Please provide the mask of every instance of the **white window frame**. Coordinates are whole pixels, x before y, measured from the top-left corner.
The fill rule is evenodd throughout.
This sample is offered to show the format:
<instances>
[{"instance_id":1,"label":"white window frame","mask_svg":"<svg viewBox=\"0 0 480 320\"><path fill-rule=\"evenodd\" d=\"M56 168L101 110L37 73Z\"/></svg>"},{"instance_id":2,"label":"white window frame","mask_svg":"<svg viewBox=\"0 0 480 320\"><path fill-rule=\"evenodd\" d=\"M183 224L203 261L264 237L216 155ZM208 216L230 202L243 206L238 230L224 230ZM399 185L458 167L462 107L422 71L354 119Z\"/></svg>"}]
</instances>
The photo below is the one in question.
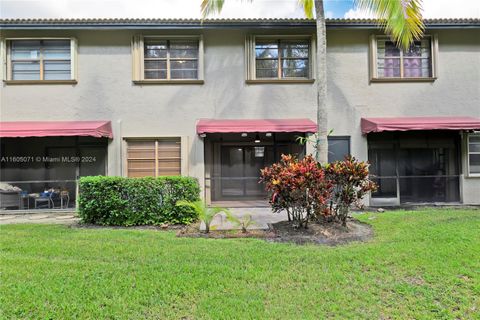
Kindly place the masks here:
<instances>
[{"instance_id":1,"label":"white window frame","mask_svg":"<svg viewBox=\"0 0 480 320\"><path fill-rule=\"evenodd\" d=\"M381 40L389 39L389 37L385 35L380 35L374 34L370 36L370 62L370 82L406 82L425 81L429 82L437 80L438 68L437 62L438 60L438 36L435 34L429 34L422 36L425 38L430 38L431 70L431 77L379 77L378 74L377 63L378 58L377 53L377 48L378 40L383 39ZM401 58L403 54L403 50L400 50ZM401 62L399 67L403 68L403 64Z\"/></svg>"},{"instance_id":2,"label":"white window frame","mask_svg":"<svg viewBox=\"0 0 480 320\"><path fill-rule=\"evenodd\" d=\"M170 84L174 83L193 84L204 84L204 52L203 35L135 35L132 40L132 79L135 84ZM198 75L197 79L145 79L144 74L144 47L145 39L149 39L168 40L197 40L199 45L198 50Z\"/></svg>"},{"instance_id":3,"label":"white window frame","mask_svg":"<svg viewBox=\"0 0 480 320\"><path fill-rule=\"evenodd\" d=\"M313 35L299 34L301 35L247 35L245 42L245 77L247 83L312 83L315 81L316 47L315 36ZM310 40L309 57L309 74L308 78L294 78L296 77L288 78L256 78L256 53L255 49L257 40Z\"/></svg>"},{"instance_id":4,"label":"white window frame","mask_svg":"<svg viewBox=\"0 0 480 320\"><path fill-rule=\"evenodd\" d=\"M71 37L24 37L22 38L6 38L1 41L1 47L0 45L2 60L2 73L3 79L6 84L59 84L64 83L68 84L77 83L78 46L77 38ZM42 79L38 80L13 80L11 64L11 41L24 41L33 40L33 41L46 40L70 40L70 79L58 80L46 80Z\"/></svg>"},{"instance_id":5,"label":"white window frame","mask_svg":"<svg viewBox=\"0 0 480 320\"><path fill-rule=\"evenodd\" d=\"M480 152L476 152L470 151L470 138L473 137L480 137L480 133L476 132L477 133L468 133L466 136L466 156L467 172L467 176L470 177L480 177L480 173L472 173L470 170L470 155L472 154L476 154L480 155Z\"/></svg>"}]
</instances>

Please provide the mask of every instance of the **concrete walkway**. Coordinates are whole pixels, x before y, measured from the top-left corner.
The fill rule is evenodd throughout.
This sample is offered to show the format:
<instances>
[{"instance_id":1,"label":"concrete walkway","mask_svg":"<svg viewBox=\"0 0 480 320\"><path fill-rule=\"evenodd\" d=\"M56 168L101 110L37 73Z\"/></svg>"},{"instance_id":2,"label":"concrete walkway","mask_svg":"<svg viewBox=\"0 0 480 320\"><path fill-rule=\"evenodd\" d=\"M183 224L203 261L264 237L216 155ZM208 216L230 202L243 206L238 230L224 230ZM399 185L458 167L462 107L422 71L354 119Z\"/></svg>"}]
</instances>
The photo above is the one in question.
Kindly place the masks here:
<instances>
[{"instance_id":1,"label":"concrete walkway","mask_svg":"<svg viewBox=\"0 0 480 320\"><path fill-rule=\"evenodd\" d=\"M42 212L34 213L23 213L13 214L10 212L7 214L0 212L0 225L13 224L36 223L45 224L63 224L68 225L76 223L80 220L73 211L71 212L67 212L63 211L61 212L43 211Z\"/></svg>"},{"instance_id":2,"label":"concrete walkway","mask_svg":"<svg viewBox=\"0 0 480 320\"><path fill-rule=\"evenodd\" d=\"M229 209L233 215L239 218L242 218L246 216L251 215L253 222L247 229L268 229L268 223L275 223L281 221L287 220L287 216L286 212L277 213L273 213L270 207L256 207L254 208L231 208ZM216 216L210 225L216 230L228 230L241 229L241 227L237 225L233 224L227 220L226 216L223 213ZM203 222L200 227L201 231L205 229Z\"/></svg>"},{"instance_id":3,"label":"concrete walkway","mask_svg":"<svg viewBox=\"0 0 480 320\"><path fill-rule=\"evenodd\" d=\"M46 224L63 224L68 225L76 223L80 220L73 211L69 212L54 212L46 210L42 210L41 212L30 213L16 213L11 211L7 212L0 212L0 225L13 224L33 223ZM230 210L235 217L242 218L247 215L251 215L253 221L247 229L268 229L268 223L273 223L286 220L287 216L285 212L279 213L272 213L270 207L256 207L254 208L231 208ZM225 214L219 214L214 219L211 225L215 230L226 230L241 229L240 225L236 225L227 220ZM203 222L200 227L203 231L205 228Z\"/></svg>"}]
</instances>

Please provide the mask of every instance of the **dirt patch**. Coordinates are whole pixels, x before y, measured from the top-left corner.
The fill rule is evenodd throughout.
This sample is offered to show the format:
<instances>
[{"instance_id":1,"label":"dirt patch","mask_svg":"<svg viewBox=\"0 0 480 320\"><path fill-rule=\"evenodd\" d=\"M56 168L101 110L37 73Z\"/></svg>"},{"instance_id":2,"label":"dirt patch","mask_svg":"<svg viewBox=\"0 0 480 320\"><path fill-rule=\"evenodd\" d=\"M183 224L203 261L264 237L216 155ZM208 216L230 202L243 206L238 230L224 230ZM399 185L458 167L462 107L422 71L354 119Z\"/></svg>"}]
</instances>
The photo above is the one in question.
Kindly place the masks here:
<instances>
[{"instance_id":1,"label":"dirt patch","mask_svg":"<svg viewBox=\"0 0 480 320\"><path fill-rule=\"evenodd\" d=\"M416 276L412 277L407 277L405 280L408 284L418 286L422 286L426 284L425 280L421 277L419 276Z\"/></svg>"},{"instance_id":2,"label":"dirt patch","mask_svg":"<svg viewBox=\"0 0 480 320\"><path fill-rule=\"evenodd\" d=\"M287 220L270 225L276 237L269 238L269 241L278 242L288 242L298 244L319 244L335 246L336 245L344 244L355 241L367 241L373 237L373 230L371 226L354 219L350 219L345 227L337 223L330 223L326 224L320 223L310 223L307 229L304 228L294 229Z\"/></svg>"},{"instance_id":3,"label":"dirt patch","mask_svg":"<svg viewBox=\"0 0 480 320\"><path fill-rule=\"evenodd\" d=\"M245 234L239 230L211 230L209 234L199 231L199 225L195 224L182 228L177 234L178 237L223 239L232 238L256 238L263 239L270 242L276 242L300 244L338 245L356 241L367 241L373 237L373 231L370 225L351 219L347 224L347 228L335 223L325 224L310 222L308 229L301 228L295 230L290 222L284 221L273 224L269 224L269 230L249 230Z\"/></svg>"},{"instance_id":4,"label":"dirt patch","mask_svg":"<svg viewBox=\"0 0 480 320\"><path fill-rule=\"evenodd\" d=\"M192 225L185 226L177 232L177 237L200 238L226 239L231 238L258 238L263 239L273 237L275 237L275 235L272 231L268 230L264 230L258 229L249 230L245 233L240 230L211 230L208 234L199 230L199 223L191 224Z\"/></svg>"},{"instance_id":5,"label":"dirt patch","mask_svg":"<svg viewBox=\"0 0 480 320\"><path fill-rule=\"evenodd\" d=\"M142 230L171 231L177 231L177 237L200 238L222 239L237 238L252 238L263 239L270 242L292 243L301 245L304 244L313 244L334 246L356 241L367 241L373 237L373 230L371 226L354 219L349 219L346 228L337 223L329 223L327 224L310 222L307 229L302 228L294 229L291 223L287 221L269 224L269 229L265 230L257 229L249 230L245 233L240 230L211 230L208 234L199 230L200 224L196 223L187 226L183 225L167 225L167 224L155 226L150 225L125 227L121 226L104 226L91 224L87 224L76 222L68 227L73 228L96 229Z\"/></svg>"}]
</instances>

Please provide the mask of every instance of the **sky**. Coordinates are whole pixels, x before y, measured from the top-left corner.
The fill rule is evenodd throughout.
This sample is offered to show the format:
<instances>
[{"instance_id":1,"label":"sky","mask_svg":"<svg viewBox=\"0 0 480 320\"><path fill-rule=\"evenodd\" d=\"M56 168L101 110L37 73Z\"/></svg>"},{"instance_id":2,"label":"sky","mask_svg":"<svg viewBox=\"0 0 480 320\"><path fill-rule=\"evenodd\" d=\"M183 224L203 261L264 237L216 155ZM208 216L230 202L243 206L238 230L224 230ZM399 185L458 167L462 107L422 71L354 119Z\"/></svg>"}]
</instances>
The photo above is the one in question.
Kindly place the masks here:
<instances>
[{"instance_id":1,"label":"sky","mask_svg":"<svg viewBox=\"0 0 480 320\"><path fill-rule=\"evenodd\" d=\"M0 18L200 18L200 0L0 0ZM304 17L303 11L298 5L298 0L255 0L251 2L238 0L227 0L220 18L294 18ZM424 18L480 18L480 0L423 0ZM324 0L326 18L363 18L369 16L353 7L353 0Z\"/></svg>"}]
</instances>

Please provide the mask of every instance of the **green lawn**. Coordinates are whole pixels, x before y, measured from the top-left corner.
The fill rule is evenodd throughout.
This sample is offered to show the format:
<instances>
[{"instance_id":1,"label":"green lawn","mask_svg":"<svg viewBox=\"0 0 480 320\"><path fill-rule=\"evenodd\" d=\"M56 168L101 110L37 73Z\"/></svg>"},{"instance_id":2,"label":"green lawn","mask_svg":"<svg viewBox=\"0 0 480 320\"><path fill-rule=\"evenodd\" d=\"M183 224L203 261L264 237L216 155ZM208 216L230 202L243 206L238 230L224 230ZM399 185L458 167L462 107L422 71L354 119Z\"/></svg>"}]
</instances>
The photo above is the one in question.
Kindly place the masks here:
<instances>
[{"instance_id":1,"label":"green lawn","mask_svg":"<svg viewBox=\"0 0 480 320\"><path fill-rule=\"evenodd\" d=\"M79 229L50 225L9 225L0 227L0 319L18 318L67 319L79 318L100 319L132 319L137 318L160 319L319 319L324 318L415 319L480 319L480 210L449 210L429 209L421 211L401 211L361 215L360 219L373 224L376 238L367 243L356 243L340 247L302 246L269 243L259 240L243 239L227 240L176 238L174 233L137 230Z\"/></svg>"}]
</instances>

